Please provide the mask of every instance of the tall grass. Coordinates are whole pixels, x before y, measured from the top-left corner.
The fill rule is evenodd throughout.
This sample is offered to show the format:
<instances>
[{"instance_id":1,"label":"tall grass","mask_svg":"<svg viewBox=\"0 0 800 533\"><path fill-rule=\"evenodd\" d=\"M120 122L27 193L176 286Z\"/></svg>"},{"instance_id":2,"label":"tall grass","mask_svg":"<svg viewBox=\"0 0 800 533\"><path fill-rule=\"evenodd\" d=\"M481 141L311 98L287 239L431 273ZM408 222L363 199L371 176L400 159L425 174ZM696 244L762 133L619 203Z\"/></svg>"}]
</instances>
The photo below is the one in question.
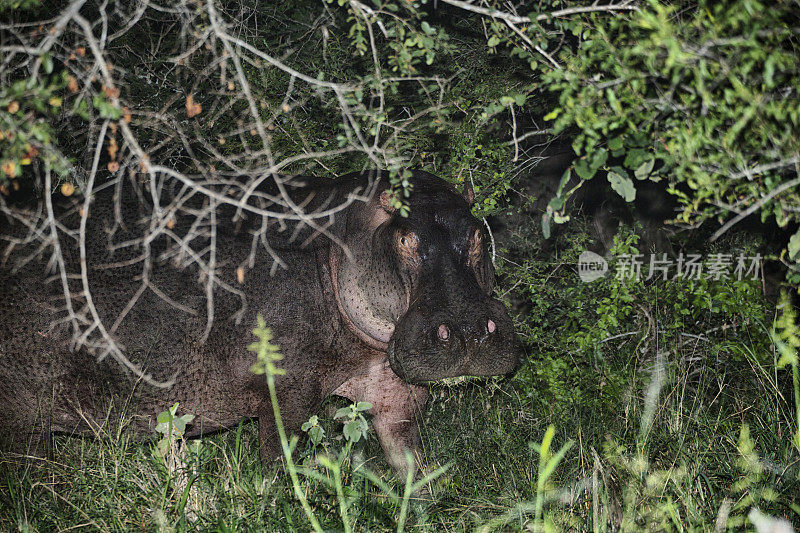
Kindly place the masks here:
<instances>
[{"instance_id":1,"label":"tall grass","mask_svg":"<svg viewBox=\"0 0 800 533\"><path fill-rule=\"evenodd\" d=\"M798 446L798 337L793 309L784 302L773 322L724 318L737 326L704 335L671 333L663 312L636 313L618 327L641 333L600 340L588 352L532 354L528 367L512 380L470 380L459 386L434 385L422 429L425 455L432 475L396 479L385 463L375 438L352 430L364 427L363 406L350 406L331 398L314 424L314 437L302 441L280 430L284 464L262 466L258 457L258 434L253 424L244 423L229 432L187 441L174 434L165 448L154 442L134 442L124 433L104 439L55 438L53 460L41 461L8 454L0 455L0 531L98 530L103 531L285 530L388 531L603 531L767 529L779 531L800 523L800 450ZM280 371L277 347L272 346L263 323L258 325L255 349L274 401L270 379ZM665 302L640 301L640 305L666 306Z\"/></svg>"}]
</instances>

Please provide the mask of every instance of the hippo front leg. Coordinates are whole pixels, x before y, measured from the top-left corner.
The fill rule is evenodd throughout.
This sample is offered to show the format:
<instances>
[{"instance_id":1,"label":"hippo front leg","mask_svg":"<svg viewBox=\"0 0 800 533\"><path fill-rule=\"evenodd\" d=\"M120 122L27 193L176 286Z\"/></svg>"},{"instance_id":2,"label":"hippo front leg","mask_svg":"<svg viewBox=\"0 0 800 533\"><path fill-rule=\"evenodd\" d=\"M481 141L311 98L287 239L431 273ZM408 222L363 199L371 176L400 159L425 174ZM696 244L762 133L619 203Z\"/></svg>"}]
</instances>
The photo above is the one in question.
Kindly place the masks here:
<instances>
[{"instance_id":1,"label":"hippo front leg","mask_svg":"<svg viewBox=\"0 0 800 533\"><path fill-rule=\"evenodd\" d=\"M355 402L364 401L372 404L370 411L373 426L388 463L399 474L404 477L408 470L405 454L406 450L410 451L414 457L416 470L422 466L422 452L418 425L419 417L427 401L429 394L425 388L403 382L392 370L386 360L369 367L366 374L353 377L336 389L333 393L347 398Z\"/></svg>"},{"instance_id":2,"label":"hippo front leg","mask_svg":"<svg viewBox=\"0 0 800 533\"><path fill-rule=\"evenodd\" d=\"M414 459L414 466L417 471L421 470L424 463L422 453L417 416L422 407L415 403L424 398L422 405L427 400L428 392L423 390L422 394L407 395L404 404L390 405L382 405L377 408L375 403L367 399L373 406L371 411L373 426L388 463L402 477L406 476L409 465L405 456L406 450L410 451ZM420 387L408 386L416 388Z\"/></svg>"}]
</instances>

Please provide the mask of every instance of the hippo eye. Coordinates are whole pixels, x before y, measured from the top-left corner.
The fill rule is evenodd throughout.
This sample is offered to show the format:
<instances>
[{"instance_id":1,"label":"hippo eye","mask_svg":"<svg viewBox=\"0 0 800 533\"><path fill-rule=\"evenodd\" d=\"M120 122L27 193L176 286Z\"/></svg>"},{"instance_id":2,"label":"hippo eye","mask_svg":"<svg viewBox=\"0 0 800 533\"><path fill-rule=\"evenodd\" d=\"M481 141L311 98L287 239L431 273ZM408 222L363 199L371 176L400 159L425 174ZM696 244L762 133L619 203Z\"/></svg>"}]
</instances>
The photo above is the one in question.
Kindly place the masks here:
<instances>
[{"instance_id":1,"label":"hippo eye","mask_svg":"<svg viewBox=\"0 0 800 533\"><path fill-rule=\"evenodd\" d=\"M418 251L419 238L414 232L407 232L405 233L398 233L395 238L396 246L398 253L403 260L410 261L416 264L419 260Z\"/></svg>"}]
</instances>

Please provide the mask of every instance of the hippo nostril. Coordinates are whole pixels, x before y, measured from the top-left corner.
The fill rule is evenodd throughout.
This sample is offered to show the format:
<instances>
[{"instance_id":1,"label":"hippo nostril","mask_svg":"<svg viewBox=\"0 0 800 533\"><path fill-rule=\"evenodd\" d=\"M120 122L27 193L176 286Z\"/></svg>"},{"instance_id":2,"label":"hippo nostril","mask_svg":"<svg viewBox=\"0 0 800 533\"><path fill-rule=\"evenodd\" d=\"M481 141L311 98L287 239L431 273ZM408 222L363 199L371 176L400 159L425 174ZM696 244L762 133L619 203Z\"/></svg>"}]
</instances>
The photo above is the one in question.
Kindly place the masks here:
<instances>
[{"instance_id":1,"label":"hippo nostril","mask_svg":"<svg viewBox=\"0 0 800 533\"><path fill-rule=\"evenodd\" d=\"M490 319L489 318L487 325L487 330L490 334L495 332L496 330L496 325L494 321Z\"/></svg>"},{"instance_id":2,"label":"hippo nostril","mask_svg":"<svg viewBox=\"0 0 800 533\"><path fill-rule=\"evenodd\" d=\"M445 324L441 324L438 329L438 335L439 339L444 340L448 340L450 336L450 332L446 325Z\"/></svg>"}]
</instances>

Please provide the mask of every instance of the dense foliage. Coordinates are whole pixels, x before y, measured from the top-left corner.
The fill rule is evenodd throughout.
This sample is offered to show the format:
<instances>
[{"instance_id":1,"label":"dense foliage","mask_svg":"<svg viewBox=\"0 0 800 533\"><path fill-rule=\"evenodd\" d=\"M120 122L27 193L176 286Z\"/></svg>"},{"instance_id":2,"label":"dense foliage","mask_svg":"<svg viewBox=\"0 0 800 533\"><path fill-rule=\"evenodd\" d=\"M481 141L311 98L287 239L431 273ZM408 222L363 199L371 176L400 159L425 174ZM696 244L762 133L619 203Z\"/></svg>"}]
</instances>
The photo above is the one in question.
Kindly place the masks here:
<instances>
[{"instance_id":1,"label":"dense foliage","mask_svg":"<svg viewBox=\"0 0 800 533\"><path fill-rule=\"evenodd\" d=\"M649 2L630 17L596 18L581 32L578 53L570 57L564 69L553 70L545 78L550 89L559 93L559 104L551 114L556 132L578 128L572 145L578 157L573 170L582 179L591 179L600 168L607 169L610 184L629 201L635 196L635 180L665 180L684 207L677 220L697 225L707 219L730 220L716 233L715 237L749 214L775 220L780 227L796 226L799 198L797 194L800 145L800 74L797 61L800 12L795 2L762 3L745 0L726 2L701 2L695 6ZM796 258L800 235L794 237L789 251L792 259Z\"/></svg>"}]
</instances>

